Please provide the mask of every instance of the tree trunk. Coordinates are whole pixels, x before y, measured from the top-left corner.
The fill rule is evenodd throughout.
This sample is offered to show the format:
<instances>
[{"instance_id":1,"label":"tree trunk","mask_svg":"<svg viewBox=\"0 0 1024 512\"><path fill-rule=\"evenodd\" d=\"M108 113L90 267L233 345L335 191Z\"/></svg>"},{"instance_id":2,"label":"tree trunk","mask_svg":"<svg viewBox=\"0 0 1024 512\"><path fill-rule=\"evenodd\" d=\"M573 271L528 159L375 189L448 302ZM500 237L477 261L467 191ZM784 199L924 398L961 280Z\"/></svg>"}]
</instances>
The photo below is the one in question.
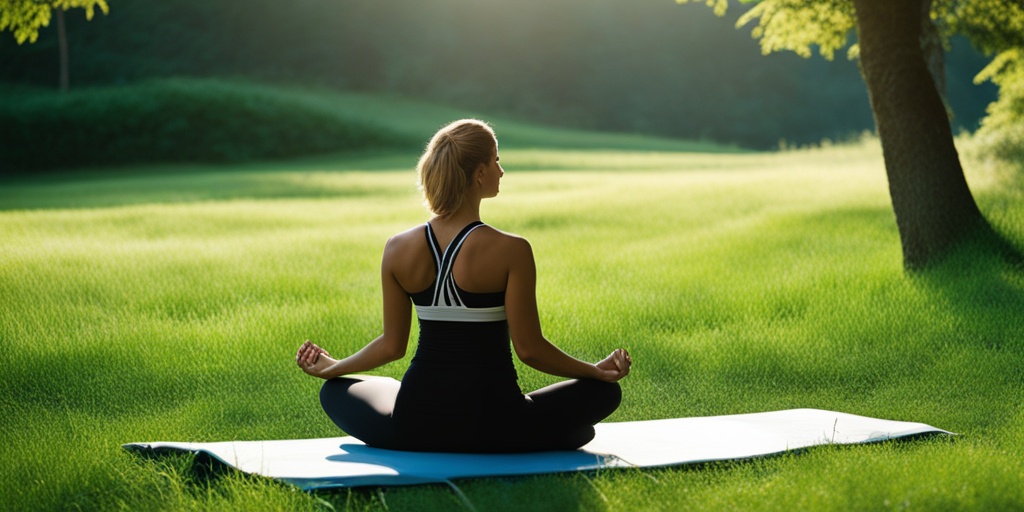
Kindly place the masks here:
<instances>
[{"instance_id":1,"label":"tree trunk","mask_svg":"<svg viewBox=\"0 0 1024 512\"><path fill-rule=\"evenodd\" d=\"M64 9L54 7L55 12L56 11L58 31L58 41L60 60L59 67L59 82L60 90L64 92L68 91L69 87L69 61L67 37L64 16Z\"/></svg>"},{"instance_id":2,"label":"tree trunk","mask_svg":"<svg viewBox=\"0 0 1024 512\"><path fill-rule=\"evenodd\" d=\"M921 18L922 0L854 0L860 49L861 73L866 84L877 129L881 141L892 203L901 240L904 266L909 269L921 268L934 261L954 245L985 224L967 185L954 143L945 108L925 61L921 46L922 24Z\"/></svg>"},{"instance_id":3,"label":"tree trunk","mask_svg":"<svg viewBox=\"0 0 1024 512\"><path fill-rule=\"evenodd\" d=\"M922 0L921 5L921 22L922 26L921 47L927 66L935 84L936 90L946 106L946 84L944 60L944 50L939 29L936 22L932 20L930 14L933 0Z\"/></svg>"}]
</instances>

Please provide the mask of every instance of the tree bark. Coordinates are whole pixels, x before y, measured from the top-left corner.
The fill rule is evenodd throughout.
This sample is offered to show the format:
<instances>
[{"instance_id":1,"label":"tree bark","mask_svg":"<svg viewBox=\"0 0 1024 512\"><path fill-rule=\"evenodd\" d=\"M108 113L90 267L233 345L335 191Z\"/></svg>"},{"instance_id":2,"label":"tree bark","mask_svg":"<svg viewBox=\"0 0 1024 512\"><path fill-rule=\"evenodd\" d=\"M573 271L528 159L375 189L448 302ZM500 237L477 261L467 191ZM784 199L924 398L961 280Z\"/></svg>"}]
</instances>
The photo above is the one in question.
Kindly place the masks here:
<instances>
[{"instance_id":1,"label":"tree bark","mask_svg":"<svg viewBox=\"0 0 1024 512\"><path fill-rule=\"evenodd\" d=\"M902 246L904 267L912 270L924 267L940 257L954 245L985 224L967 185L955 146L945 107L926 64L922 49L922 0L854 0L860 49L861 72L867 88L878 133L881 140L891 199Z\"/></svg>"},{"instance_id":2,"label":"tree bark","mask_svg":"<svg viewBox=\"0 0 1024 512\"><path fill-rule=\"evenodd\" d=\"M921 47L927 66L935 84L937 91L945 106L946 102L946 85L944 59L944 50L939 29L935 21L931 19L930 13L933 0L922 0L921 5L921 22L922 26Z\"/></svg>"},{"instance_id":3,"label":"tree bark","mask_svg":"<svg viewBox=\"0 0 1024 512\"><path fill-rule=\"evenodd\" d=\"M55 7L57 20L59 55L60 60L59 65L59 86L61 91L65 92L69 90L69 61L67 37L64 16L64 10L60 8Z\"/></svg>"}]
</instances>

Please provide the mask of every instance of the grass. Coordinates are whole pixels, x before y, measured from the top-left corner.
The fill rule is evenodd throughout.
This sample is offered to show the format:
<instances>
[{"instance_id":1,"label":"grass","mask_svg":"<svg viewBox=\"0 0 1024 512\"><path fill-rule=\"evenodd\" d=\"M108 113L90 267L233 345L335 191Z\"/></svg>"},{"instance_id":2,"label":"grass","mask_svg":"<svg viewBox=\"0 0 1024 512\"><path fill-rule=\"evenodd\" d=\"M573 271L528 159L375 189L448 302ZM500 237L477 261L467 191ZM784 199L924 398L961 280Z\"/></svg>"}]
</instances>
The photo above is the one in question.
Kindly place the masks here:
<instances>
[{"instance_id":1,"label":"grass","mask_svg":"<svg viewBox=\"0 0 1024 512\"><path fill-rule=\"evenodd\" d=\"M826 447L776 458L690 467L458 481L459 487L479 510L852 509L1003 509L1024 507L1024 283L1024 273L968 246L935 269L913 276L904 274L879 151L869 144L770 154L716 154L614 150L556 151L502 139L505 170L501 196L484 204L485 221L531 239L539 264L539 301L546 334L571 354L595 360L617 345L629 347L637 365L624 383L625 401L610 420L621 421L815 407L885 418L923 422L962 434L956 437L852 447ZM301 438L339 435L317 406L317 383L295 368L291 358L302 339L316 339L340 355L355 350L379 332L377 265L386 236L427 219L415 189L409 154L381 153L219 167L151 167L136 172L96 170L52 184L36 178L6 182L0 193L0 404L1 510L129 509L450 510L462 506L449 488L437 486L302 493L286 485L236 474L197 476L187 456L145 460L123 452L119 444L137 441ZM1024 247L1020 191L979 167L969 168L981 207L999 230ZM554 380L520 366L521 386L531 390ZM406 361L382 367L379 374L401 377Z\"/></svg>"}]
</instances>

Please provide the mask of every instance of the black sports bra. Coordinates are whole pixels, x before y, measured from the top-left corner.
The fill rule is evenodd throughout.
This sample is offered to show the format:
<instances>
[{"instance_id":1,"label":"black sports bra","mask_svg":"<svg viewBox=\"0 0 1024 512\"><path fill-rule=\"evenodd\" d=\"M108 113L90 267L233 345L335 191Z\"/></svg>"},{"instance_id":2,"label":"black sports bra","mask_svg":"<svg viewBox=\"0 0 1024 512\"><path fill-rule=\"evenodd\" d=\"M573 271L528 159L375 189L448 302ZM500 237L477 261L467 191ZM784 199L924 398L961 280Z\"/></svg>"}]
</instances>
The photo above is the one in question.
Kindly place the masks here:
<instances>
[{"instance_id":1,"label":"black sports bra","mask_svg":"<svg viewBox=\"0 0 1024 512\"><path fill-rule=\"evenodd\" d=\"M465 227L449 244L443 253L430 224L426 224L426 236L436 268L436 280L430 287L420 292L409 294L415 306L419 320L427 320L461 322L489 322L506 320L504 301L504 292L486 293L474 293L465 291L458 287L452 274L454 262L464 241L472 231L485 224L479 221L475 221Z\"/></svg>"}]
</instances>

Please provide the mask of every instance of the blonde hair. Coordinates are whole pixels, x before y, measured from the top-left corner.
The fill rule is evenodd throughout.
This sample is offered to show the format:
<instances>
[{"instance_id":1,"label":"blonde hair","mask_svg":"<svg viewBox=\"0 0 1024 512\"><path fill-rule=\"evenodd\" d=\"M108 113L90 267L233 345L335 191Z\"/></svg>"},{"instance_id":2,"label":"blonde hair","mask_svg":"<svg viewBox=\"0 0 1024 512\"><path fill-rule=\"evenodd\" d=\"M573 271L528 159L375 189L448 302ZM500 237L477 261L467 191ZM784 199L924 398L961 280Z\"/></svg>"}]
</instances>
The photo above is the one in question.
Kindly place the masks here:
<instances>
[{"instance_id":1,"label":"blonde hair","mask_svg":"<svg viewBox=\"0 0 1024 512\"><path fill-rule=\"evenodd\" d=\"M435 214L442 217L454 213L462 204L467 188L471 182L473 173L479 165L487 163L495 155L497 144L494 130L485 122L474 119L464 119L453 122L442 128L432 137L418 163L417 168L419 186L425 197L425 205Z\"/></svg>"}]
</instances>

